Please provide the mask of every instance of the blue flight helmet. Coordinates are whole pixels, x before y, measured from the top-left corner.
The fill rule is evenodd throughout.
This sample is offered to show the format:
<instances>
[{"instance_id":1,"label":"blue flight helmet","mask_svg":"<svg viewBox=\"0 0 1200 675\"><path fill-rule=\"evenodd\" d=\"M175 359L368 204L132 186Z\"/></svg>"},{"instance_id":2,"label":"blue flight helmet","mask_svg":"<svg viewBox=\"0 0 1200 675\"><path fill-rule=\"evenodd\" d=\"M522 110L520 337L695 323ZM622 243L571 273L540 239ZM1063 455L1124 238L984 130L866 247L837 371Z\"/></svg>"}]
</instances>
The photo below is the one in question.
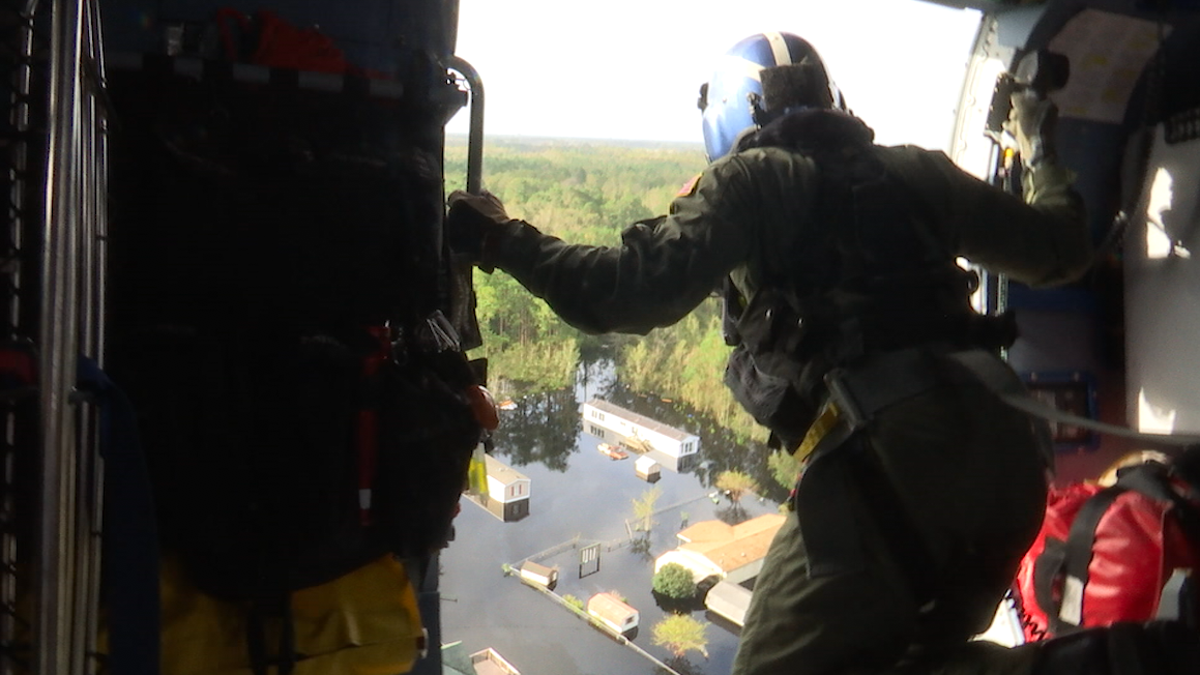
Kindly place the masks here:
<instances>
[{"instance_id":1,"label":"blue flight helmet","mask_svg":"<svg viewBox=\"0 0 1200 675\"><path fill-rule=\"evenodd\" d=\"M819 107L846 110L845 102L840 92L829 78L822 61L811 44L797 35L779 32L758 33L740 41L725 53L710 81L701 87L699 105L702 112L702 124L707 157L710 162L727 155L746 131L756 129L785 112L806 107ZM805 91L784 110L766 110L763 103L764 93L762 75L765 69L801 64L808 66L821 80Z\"/></svg>"}]
</instances>

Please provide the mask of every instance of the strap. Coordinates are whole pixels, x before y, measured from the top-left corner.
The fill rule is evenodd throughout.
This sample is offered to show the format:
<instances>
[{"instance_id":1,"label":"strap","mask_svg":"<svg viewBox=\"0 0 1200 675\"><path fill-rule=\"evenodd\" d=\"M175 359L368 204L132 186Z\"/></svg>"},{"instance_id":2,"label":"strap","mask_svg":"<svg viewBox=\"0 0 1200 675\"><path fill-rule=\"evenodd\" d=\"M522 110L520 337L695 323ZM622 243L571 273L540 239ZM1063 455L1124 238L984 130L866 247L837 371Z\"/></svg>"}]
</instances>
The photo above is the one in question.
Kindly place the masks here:
<instances>
[{"instance_id":1,"label":"strap","mask_svg":"<svg viewBox=\"0 0 1200 675\"><path fill-rule=\"evenodd\" d=\"M276 675L289 675L293 672L298 657L295 647L295 633L290 594L285 594L281 597L265 599L260 598L251 602L247 618L247 644L251 670L256 675L268 675L272 665L276 667ZM268 652L268 636L278 637L275 653Z\"/></svg>"},{"instance_id":2,"label":"strap","mask_svg":"<svg viewBox=\"0 0 1200 675\"><path fill-rule=\"evenodd\" d=\"M833 452L850 444L858 445L862 435L849 435L834 443L834 436L827 435L828 441L816 450L802 473L793 498L802 540L805 544L807 571L809 579L851 572L862 568L865 563L862 545L858 529L854 521L851 497L853 488L852 470L847 456L852 448L846 446L842 452Z\"/></svg>"},{"instance_id":3,"label":"strap","mask_svg":"<svg viewBox=\"0 0 1200 675\"><path fill-rule=\"evenodd\" d=\"M107 610L109 631L109 671L123 675L154 675L159 672L160 599L159 594L159 545L150 478L140 443L134 408L127 396L111 381L94 360L80 356L77 368L80 387L96 393L100 404L100 453L104 459L103 552L104 602Z\"/></svg>"},{"instance_id":4,"label":"strap","mask_svg":"<svg viewBox=\"0 0 1200 675\"><path fill-rule=\"evenodd\" d=\"M798 462L805 462L810 458L824 454L840 445L848 438L851 427L843 422L838 406L831 402L827 402L807 431L798 448L791 453Z\"/></svg>"},{"instance_id":5,"label":"strap","mask_svg":"<svg viewBox=\"0 0 1200 675\"><path fill-rule=\"evenodd\" d=\"M1198 627L1196 623L1200 616L1200 609L1197 608L1195 582L1189 570L1175 568L1162 590L1155 619L1180 621L1194 630Z\"/></svg>"},{"instance_id":6,"label":"strap","mask_svg":"<svg viewBox=\"0 0 1200 675\"><path fill-rule=\"evenodd\" d=\"M1046 616L1050 636L1062 634L1062 623L1059 616L1061 605L1054 597L1054 589L1055 581L1060 578L1066 557L1066 543L1058 538L1048 537L1044 541L1043 552L1035 559L1033 572L1035 600Z\"/></svg>"},{"instance_id":7,"label":"strap","mask_svg":"<svg viewBox=\"0 0 1200 675\"><path fill-rule=\"evenodd\" d=\"M876 413L898 402L927 391L937 384L936 374L932 366L927 350L922 348L910 348L877 355L864 363L850 368L835 368L825 375L825 383L831 399L852 428L860 428L873 419Z\"/></svg>"},{"instance_id":8,"label":"strap","mask_svg":"<svg viewBox=\"0 0 1200 675\"><path fill-rule=\"evenodd\" d=\"M999 362L987 352L975 350L951 353L950 357L968 369L980 381L1010 406L1035 417L1058 423L1089 429L1098 433L1132 439L1153 448L1173 448L1200 445L1200 436L1138 432L1122 426L1105 423L1061 411L1030 396L1018 382L1012 378L1010 369L1003 362Z\"/></svg>"},{"instance_id":9,"label":"strap","mask_svg":"<svg viewBox=\"0 0 1200 675\"><path fill-rule=\"evenodd\" d=\"M1066 634L1077 631L1082 623L1084 590L1088 580L1088 568L1092 560L1096 529L1103 516L1119 496L1127 491L1126 487L1115 485L1101 491L1087 500L1078 512L1071 525L1065 546L1064 577L1060 603L1055 614L1061 621L1059 628L1055 630L1056 634Z\"/></svg>"}]
</instances>

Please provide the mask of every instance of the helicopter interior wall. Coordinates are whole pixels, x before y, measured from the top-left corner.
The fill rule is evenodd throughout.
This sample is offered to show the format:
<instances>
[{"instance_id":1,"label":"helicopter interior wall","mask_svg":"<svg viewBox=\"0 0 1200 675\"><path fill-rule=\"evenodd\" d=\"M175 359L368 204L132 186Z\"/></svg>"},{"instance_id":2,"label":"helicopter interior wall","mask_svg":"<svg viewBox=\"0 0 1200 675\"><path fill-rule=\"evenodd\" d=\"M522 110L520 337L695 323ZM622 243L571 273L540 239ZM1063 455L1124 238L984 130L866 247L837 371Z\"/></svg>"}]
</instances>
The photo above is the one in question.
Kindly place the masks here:
<instances>
[{"instance_id":1,"label":"helicopter interior wall","mask_svg":"<svg viewBox=\"0 0 1200 675\"><path fill-rule=\"evenodd\" d=\"M1130 206L1130 221L1124 248L1127 373L1126 401L1132 425L1145 431L1187 433L1200 432L1200 384L1189 366L1200 361L1200 346L1194 338L1200 334L1200 268L1191 253L1200 247L1200 142L1197 138L1200 115L1200 16L1196 14L1175 27L1165 45L1156 87L1144 81L1138 91L1151 91L1148 109L1154 112L1146 146L1142 138L1134 135L1123 171L1137 188Z\"/></svg>"},{"instance_id":2,"label":"helicopter interior wall","mask_svg":"<svg viewBox=\"0 0 1200 675\"><path fill-rule=\"evenodd\" d=\"M1134 425L1144 431L1200 434L1200 375L1195 370L1200 354L1200 260L1200 138L1172 144L1166 141L1163 126L1157 127L1142 195L1125 239L1125 264L1127 331L1127 402Z\"/></svg>"},{"instance_id":3,"label":"helicopter interior wall","mask_svg":"<svg viewBox=\"0 0 1200 675\"><path fill-rule=\"evenodd\" d=\"M1077 173L1076 185L1087 204L1090 229L1096 242L1102 242L1114 229L1114 218L1137 200L1142 177L1139 164L1148 147L1137 141L1139 130L1173 114L1196 108L1200 100L1200 50L1197 3L1175 3L1162 15L1142 0L1053 0L1037 8L994 8L996 43L975 58L1005 58L999 47L1016 48L1015 57L1042 47L1069 54L1074 72L1066 90L1055 94L1062 110L1056 143L1065 164ZM1027 379L1046 375L1084 378L1092 384L1091 414L1102 421L1137 425L1140 395L1150 381L1163 410L1175 410L1175 430L1185 431L1181 424L1200 415L1180 408L1199 398L1179 365L1195 361L1180 330L1198 334L1191 317L1200 317L1200 307L1191 307L1187 289L1200 287L1190 275L1190 264L1170 263L1172 269L1139 270L1140 277L1122 273L1120 256L1105 256L1084 281L1067 289L1031 290L1012 283L1007 306L1016 309L1023 337L1010 351L1010 361ZM1106 436L1084 445L1059 445L1058 479L1068 481L1096 476L1112 461L1135 447L1131 442ZM1153 310L1130 309L1140 298L1122 291L1122 283L1139 283L1148 294L1157 285L1161 291L1145 307L1161 308L1170 301L1170 311L1158 311L1156 325L1146 324L1143 315ZM1070 100L1100 101L1104 95L1118 105L1102 114L1072 114ZM1175 188L1196 193L1198 174L1175 163ZM1129 67L1138 68L1136 80L1120 83ZM1178 298L1163 297L1161 288L1169 288ZM1184 227L1183 214L1174 214L1177 227ZM1119 36L1111 41L1097 40L1096 35ZM1108 69L1088 70L1106 60Z\"/></svg>"}]
</instances>

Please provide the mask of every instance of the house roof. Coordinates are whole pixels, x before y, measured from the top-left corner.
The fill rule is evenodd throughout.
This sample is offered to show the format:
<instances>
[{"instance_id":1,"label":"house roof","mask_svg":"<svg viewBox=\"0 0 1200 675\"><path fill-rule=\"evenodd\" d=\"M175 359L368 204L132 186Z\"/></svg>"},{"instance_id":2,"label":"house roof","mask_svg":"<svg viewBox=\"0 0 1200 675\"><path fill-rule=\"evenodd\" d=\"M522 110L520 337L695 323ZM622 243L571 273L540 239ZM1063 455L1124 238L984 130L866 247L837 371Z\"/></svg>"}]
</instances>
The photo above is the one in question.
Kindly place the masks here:
<instances>
[{"instance_id":1,"label":"house roof","mask_svg":"<svg viewBox=\"0 0 1200 675\"><path fill-rule=\"evenodd\" d=\"M637 610L610 593L603 592L594 595L588 600L587 607L588 612L610 620L619 625L623 623L628 616L638 614Z\"/></svg>"},{"instance_id":2,"label":"house roof","mask_svg":"<svg viewBox=\"0 0 1200 675\"><path fill-rule=\"evenodd\" d=\"M695 434L673 427L600 399L591 399L586 404L604 412L615 415L644 428L652 430L674 440L682 441L692 438L696 438Z\"/></svg>"},{"instance_id":3,"label":"house roof","mask_svg":"<svg viewBox=\"0 0 1200 675\"><path fill-rule=\"evenodd\" d=\"M635 461L635 465L637 469L647 471L655 468L659 468L659 463L654 458L647 455L641 455Z\"/></svg>"},{"instance_id":4,"label":"house roof","mask_svg":"<svg viewBox=\"0 0 1200 675\"><path fill-rule=\"evenodd\" d=\"M696 542L727 541L742 538L766 530L776 531L782 524L784 520L784 516L780 514L766 514L732 526L720 520L712 520L702 521L682 530L677 533L677 537L684 543Z\"/></svg>"},{"instance_id":5,"label":"house roof","mask_svg":"<svg viewBox=\"0 0 1200 675\"><path fill-rule=\"evenodd\" d=\"M719 615L725 617L740 626L744 626L744 618L749 606L752 595L751 591L739 585L724 581L720 581L710 589L705 597L705 606Z\"/></svg>"},{"instance_id":6,"label":"house roof","mask_svg":"<svg viewBox=\"0 0 1200 675\"><path fill-rule=\"evenodd\" d=\"M548 567L532 561L527 561L522 564L520 568L522 571L526 571L547 577L549 577L555 570L554 568Z\"/></svg>"},{"instance_id":7,"label":"house roof","mask_svg":"<svg viewBox=\"0 0 1200 675\"><path fill-rule=\"evenodd\" d=\"M487 475L499 481L504 485L508 485L521 480L530 480L527 476L502 463L489 454L485 454L485 463Z\"/></svg>"},{"instance_id":8,"label":"house roof","mask_svg":"<svg viewBox=\"0 0 1200 675\"><path fill-rule=\"evenodd\" d=\"M701 554L725 571L729 572L761 559L765 556L772 540L784 521L784 516L780 514L767 514L734 526L717 521L705 521L685 529L677 535L685 542L678 548Z\"/></svg>"}]
</instances>

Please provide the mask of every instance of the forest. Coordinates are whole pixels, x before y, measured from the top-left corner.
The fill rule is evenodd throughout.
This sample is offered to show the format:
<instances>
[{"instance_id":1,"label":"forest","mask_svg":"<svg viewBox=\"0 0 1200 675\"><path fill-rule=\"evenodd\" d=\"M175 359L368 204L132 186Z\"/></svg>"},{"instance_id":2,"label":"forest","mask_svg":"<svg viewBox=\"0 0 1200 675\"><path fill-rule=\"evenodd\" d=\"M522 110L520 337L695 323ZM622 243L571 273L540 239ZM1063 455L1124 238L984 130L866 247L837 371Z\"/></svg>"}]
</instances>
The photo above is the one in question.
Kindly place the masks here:
<instances>
[{"instance_id":1,"label":"forest","mask_svg":"<svg viewBox=\"0 0 1200 675\"><path fill-rule=\"evenodd\" d=\"M673 326L652 331L648 336L589 336L562 322L543 301L533 297L509 276L500 272L489 274L475 270L476 308L485 345L471 354L488 358L490 383L497 398L540 395L543 405L565 405L563 398L554 394L574 384L581 355L612 354L620 381L633 392L681 402L725 429L740 443L763 439L765 433L735 402L721 381L729 349L721 334L721 304L715 296L705 301L693 313ZM630 225L666 212L672 198L707 165L700 144L658 144L606 141L488 138L483 153L483 187L502 200L510 216L530 222L543 232L572 243L619 245L621 232ZM465 187L467 149L465 137L449 136L445 147L446 192ZM772 458L772 471L790 472L793 467L776 468L777 458Z\"/></svg>"}]
</instances>

